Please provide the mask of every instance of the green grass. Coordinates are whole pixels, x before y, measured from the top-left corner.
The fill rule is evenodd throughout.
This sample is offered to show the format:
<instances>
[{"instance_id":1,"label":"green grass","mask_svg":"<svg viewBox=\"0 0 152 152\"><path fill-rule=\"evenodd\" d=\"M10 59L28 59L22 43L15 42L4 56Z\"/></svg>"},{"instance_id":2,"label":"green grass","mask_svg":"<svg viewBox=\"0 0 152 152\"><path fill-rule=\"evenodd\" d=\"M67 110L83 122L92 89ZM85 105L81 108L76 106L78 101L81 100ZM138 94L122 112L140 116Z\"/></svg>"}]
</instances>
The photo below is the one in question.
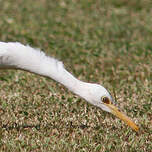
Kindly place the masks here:
<instances>
[{"instance_id":1,"label":"green grass","mask_svg":"<svg viewBox=\"0 0 152 152\"><path fill-rule=\"evenodd\" d=\"M26 44L43 49L46 53L63 61L67 69L80 79L85 81L99 83L103 85L110 90L113 96L113 90L115 90L117 98L117 105L140 126L140 130L138 134L133 131L121 121L110 114L103 111L87 103L67 90L61 85L51 80L32 74L21 71L5 70L0 70L0 151L22 152L41 151L73 151L88 152L100 151L107 152L111 151L117 152L121 151L126 152L150 152L152 148L152 27L151 29L152 21L151 0L134 1L120 0L122 1L91 0L87 1L65 0L60 1L46 0L33 1L29 0L6 0L4 1L0 0L0 41L19 41Z\"/></svg>"}]
</instances>

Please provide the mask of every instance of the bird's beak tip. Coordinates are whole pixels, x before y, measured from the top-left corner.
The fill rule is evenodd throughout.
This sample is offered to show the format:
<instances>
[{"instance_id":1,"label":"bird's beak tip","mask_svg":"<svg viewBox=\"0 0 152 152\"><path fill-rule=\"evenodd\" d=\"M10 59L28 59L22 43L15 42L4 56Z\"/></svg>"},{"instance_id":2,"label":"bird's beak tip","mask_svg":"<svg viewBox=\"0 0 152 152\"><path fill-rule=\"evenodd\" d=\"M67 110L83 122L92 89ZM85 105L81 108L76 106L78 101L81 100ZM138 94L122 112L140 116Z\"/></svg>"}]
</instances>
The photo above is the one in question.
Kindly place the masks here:
<instances>
[{"instance_id":1,"label":"bird's beak tip","mask_svg":"<svg viewBox=\"0 0 152 152\"><path fill-rule=\"evenodd\" d=\"M134 130L137 132L138 132L139 128L131 119L121 112L119 111L117 107L112 104L111 105L111 101L109 104L104 104L109 108L110 108L112 114L124 121L124 122Z\"/></svg>"}]
</instances>

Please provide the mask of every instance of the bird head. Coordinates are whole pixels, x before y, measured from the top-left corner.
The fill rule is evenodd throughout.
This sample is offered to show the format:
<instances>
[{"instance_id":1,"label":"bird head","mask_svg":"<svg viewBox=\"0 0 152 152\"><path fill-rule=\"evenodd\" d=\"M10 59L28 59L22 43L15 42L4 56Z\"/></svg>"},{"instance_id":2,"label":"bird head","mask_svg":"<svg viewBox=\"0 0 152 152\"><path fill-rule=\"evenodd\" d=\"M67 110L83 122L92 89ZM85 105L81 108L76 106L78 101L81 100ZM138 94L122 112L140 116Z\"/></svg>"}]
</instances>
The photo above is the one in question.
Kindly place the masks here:
<instances>
[{"instance_id":1,"label":"bird head","mask_svg":"<svg viewBox=\"0 0 152 152\"><path fill-rule=\"evenodd\" d=\"M111 95L110 94L104 87L97 84L90 84L92 85L88 84L91 85L87 88L89 88L87 97L86 101L87 100L92 104L98 107L103 110L113 114L114 115L122 120L132 128L133 130L138 131L138 127L136 125L132 120L131 122L131 119L124 114L115 106L115 102Z\"/></svg>"}]
</instances>

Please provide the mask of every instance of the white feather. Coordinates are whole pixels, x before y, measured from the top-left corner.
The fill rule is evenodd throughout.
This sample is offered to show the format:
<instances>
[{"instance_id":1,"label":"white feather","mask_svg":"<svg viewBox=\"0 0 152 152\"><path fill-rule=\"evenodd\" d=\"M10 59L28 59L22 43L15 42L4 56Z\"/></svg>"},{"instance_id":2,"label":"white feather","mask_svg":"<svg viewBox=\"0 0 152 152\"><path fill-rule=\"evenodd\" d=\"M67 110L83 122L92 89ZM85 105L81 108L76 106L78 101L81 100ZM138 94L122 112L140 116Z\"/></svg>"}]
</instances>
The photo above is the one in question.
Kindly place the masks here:
<instances>
[{"instance_id":1,"label":"white feather","mask_svg":"<svg viewBox=\"0 0 152 152\"><path fill-rule=\"evenodd\" d=\"M10 42L6 43L4 42L0 42L0 68L2 69L11 68L15 69L19 69L27 71L47 77L51 78L62 84L70 90L76 94L83 98L90 103L101 108L106 111L110 112L109 108L102 104L101 98L102 96L106 96L112 100L112 98L108 92L105 88L97 84L94 84L83 82L77 79L65 69L62 62L55 59L51 57L47 56L43 52L38 49L35 49L27 45L27 46L17 42Z\"/></svg>"}]
</instances>

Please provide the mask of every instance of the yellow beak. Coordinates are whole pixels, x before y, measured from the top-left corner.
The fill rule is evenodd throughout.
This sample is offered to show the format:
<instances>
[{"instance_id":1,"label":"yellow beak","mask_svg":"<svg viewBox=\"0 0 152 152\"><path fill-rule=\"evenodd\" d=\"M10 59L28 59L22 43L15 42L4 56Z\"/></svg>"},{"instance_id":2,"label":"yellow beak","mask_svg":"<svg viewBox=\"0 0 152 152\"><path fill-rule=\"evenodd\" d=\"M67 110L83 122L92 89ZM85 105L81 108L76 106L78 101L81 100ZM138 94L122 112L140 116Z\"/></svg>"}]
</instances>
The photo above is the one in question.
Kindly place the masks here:
<instances>
[{"instance_id":1,"label":"yellow beak","mask_svg":"<svg viewBox=\"0 0 152 152\"><path fill-rule=\"evenodd\" d=\"M127 124L129 125L127 126L129 126L134 130L137 132L139 128L138 127L131 119L130 121L130 118L126 116L126 115L119 111L117 107L116 107L110 103L108 104L104 103L105 105L111 109L111 113L114 115L119 118Z\"/></svg>"}]
</instances>

